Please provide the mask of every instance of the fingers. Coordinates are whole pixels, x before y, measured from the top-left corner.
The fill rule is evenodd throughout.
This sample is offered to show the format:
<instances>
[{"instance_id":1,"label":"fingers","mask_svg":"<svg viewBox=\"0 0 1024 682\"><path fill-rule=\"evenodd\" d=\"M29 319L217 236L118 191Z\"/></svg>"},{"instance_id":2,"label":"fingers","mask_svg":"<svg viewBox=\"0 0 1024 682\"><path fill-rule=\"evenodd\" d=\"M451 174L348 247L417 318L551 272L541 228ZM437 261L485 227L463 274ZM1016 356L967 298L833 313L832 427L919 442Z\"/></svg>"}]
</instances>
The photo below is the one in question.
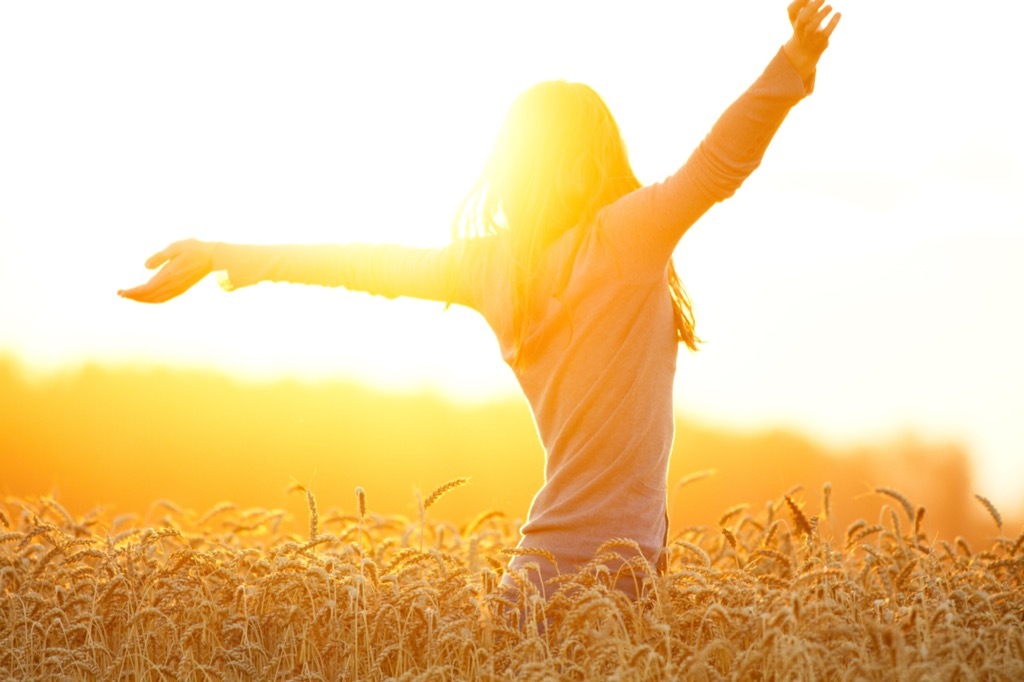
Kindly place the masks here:
<instances>
[{"instance_id":1,"label":"fingers","mask_svg":"<svg viewBox=\"0 0 1024 682\"><path fill-rule=\"evenodd\" d=\"M824 0L794 0L788 7L788 12L790 23L796 28L797 22L806 22L807 18L820 7Z\"/></svg>"},{"instance_id":2,"label":"fingers","mask_svg":"<svg viewBox=\"0 0 1024 682\"><path fill-rule=\"evenodd\" d=\"M799 10L793 27L795 35L803 42L809 45L817 45L818 49L823 50L828 43L829 38L839 21L840 14L836 13L831 18L826 26L822 27L822 23L833 11L832 5L824 5L825 0L808 0Z\"/></svg>"},{"instance_id":3,"label":"fingers","mask_svg":"<svg viewBox=\"0 0 1024 682\"><path fill-rule=\"evenodd\" d=\"M814 18L823 10L822 6L825 0L811 0L805 3L798 13L796 19L794 28L799 32L804 32L809 28L815 27ZM831 8L823 8L826 14ZM819 24L821 19L819 18Z\"/></svg>"},{"instance_id":4,"label":"fingers","mask_svg":"<svg viewBox=\"0 0 1024 682\"><path fill-rule=\"evenodd\" d=\"M172 259L181 254L190 243L196 241L191 239L178 241L171 244L162 250L151 256L145 261L145 266L149 269L153 269Z\"/></svg>"},{"instance_id":5,"label":"fingers","mask_svg":"<svg viewBox=\"0 0 1024 682\"><path fill-rule=\"evenodd\" d=\"M158 302L151 299L150 297L149 288L146 284L145 285L125 290L120 290L117 292L120 297L125 298L139 302L150 303Z\"/></svg>"},{"instance_id":6,"label":"fingers","mask_svg":"<svg viewBox=\"0 0 1024 682\"><path fill-rule=\"evenodd\" d=\"M152 280L146 284L129 289L117 291L120 297L144 303L158 303L163 302L168 299L162 293L159 287Z\"/></svg>"},{"instance_id":7,"label":"fingers","mask_svg":"<svg viewBox=\"0 0 1024 682\"><path fill-rule=\"evenodd\" d=\"M145 267L149 269L157 268L169 260L173 257L172 250L175 245L173 244L149 257L145 262Z\"/></svg>"},{"instance_id":8,"label":"fingers","mask_svg":"<svg viewBox=\"0 0 1024 682\"><path fill-rule=\"evenodd\" d=\"M822 35L826 42L827 42L832 33L839 22L841 17L841 13L837 13L832 16L829 22L821 32Z\"/></svg>"},{"instance_id":9,"label":"fingers","mask_svg":"<svg viewBox=\"0 0 1024 682\"><path fill-rule=\"evenodd\" d=\"M126 290L121 290L117 293L124 298L146 303L158 303L166 301L182 292L176 282L178 278L170 268L163 268L158 272L145 284Z\"/></svg>"},{"instance_id":10,"label":"fingers","mask_svg":"<svg viewBox=\"0 0 1024 682\"><path fill-rule=\"evenodd\" d=\"M821 23L828 14L832 12L832 7L827 5L826 5L820 9L812 16L807 20L807 26L816 30L820 28Z\"/></svg>"},{"instance_id":11,"label":"fingers","mask_svg":"<svg viewBox=\"0 0 1024 682\"><path fill-rule=\"evenodd\" d=\"M788 14L791 25L796 22L799 12L808 1L809 0L793 0L788 7Z\"/></svg>"}]
</instances>

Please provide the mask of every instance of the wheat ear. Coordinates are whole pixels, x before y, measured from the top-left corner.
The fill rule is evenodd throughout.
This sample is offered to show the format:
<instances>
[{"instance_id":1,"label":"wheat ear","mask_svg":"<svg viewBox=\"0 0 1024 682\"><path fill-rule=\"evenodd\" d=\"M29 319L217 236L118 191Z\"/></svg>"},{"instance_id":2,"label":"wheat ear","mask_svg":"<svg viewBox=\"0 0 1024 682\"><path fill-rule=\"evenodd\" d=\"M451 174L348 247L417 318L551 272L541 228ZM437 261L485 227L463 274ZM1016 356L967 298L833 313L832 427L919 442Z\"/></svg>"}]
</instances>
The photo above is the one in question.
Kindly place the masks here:
<instances>
[{"instance_id":1,"label":"wheat ear","mask_svg":"<svg viewBox=\"0 0 1024 682\"><path fill-rule=\"evenodd\" d=\"M810 522L802 511L799 505L787 494L784 499L793 517L798 532L805 535L810 536L812 531L812 527Z\"/></svg>"},{"instance_id":2,"label":"wheat ear","mask_svg":"<svg viewBox=\"0 0 1024 682\"><path fill-rule=\"evenodd\" d=\"M469 478L457 478L446 483L434 490L423 502L423 508L427 509L446 493L453 489L461 486L465 484L469 481Z\"/></svg>"},{"instance_id":3,"label":"wheat ear","mask_svg":"<svg viewBox=\"0 0 1024 682\"><path fill-rule=\"evenodd\" d=\"M1001 534L1002 531L1003 521L1001 515L997 509L989 499L979 494L975 494L974 497L984 506L995 522Z\"/></svg>"},{"instance_id":4,"label":"wheat ear","mask_svg":"<svg viewBox=\"0 0 1024 682\"><path fill-rule=\"evenodd\" d=\"M364 488L357 486L355 490L357 501L358 512L360 519L364 518L366 513L366 498Z\"/></svg>"},{"instance_id":5,"label":"wheat ear","mask_svg":"<svg viewBox=\"0 0 1024 682\"><path fill-rule=\"evenodd\" d=\"M887 488L876 488L874 492L888 496L900 503L907 516L908 519L912 524L915 520L916 511L914 505L904 496L897 491Z\"/></svg>"}]
</instances>

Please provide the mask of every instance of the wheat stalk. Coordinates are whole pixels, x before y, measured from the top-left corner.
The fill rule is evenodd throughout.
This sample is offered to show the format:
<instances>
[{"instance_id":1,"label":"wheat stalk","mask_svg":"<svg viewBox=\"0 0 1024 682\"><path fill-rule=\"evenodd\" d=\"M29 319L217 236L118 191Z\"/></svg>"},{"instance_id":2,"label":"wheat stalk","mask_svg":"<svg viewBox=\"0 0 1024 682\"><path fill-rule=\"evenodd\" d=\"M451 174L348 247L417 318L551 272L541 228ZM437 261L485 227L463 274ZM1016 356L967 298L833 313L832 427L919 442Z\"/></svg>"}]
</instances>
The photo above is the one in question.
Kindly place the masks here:
<instances>
[{"instance_id":1,"label":"wheat stalk","mask_svg":"<svg viewBox=\"0 0 1024 682\"><path fill-rule=\"evenodd\" d=\"M796 525L797 531L805 536L810 537L812 531L812 527L810 522L802 511L800 507L789 495L785 495L784 499L790 511Z\"/></svg>"},{"instance_id":2,"label":"wheat stalk","mask_svg":"<svg viewBox=\"0 0 1024 682\"><path fill-rule=\"evenodd\" d=\"M675 487L675 492L678 492L682 488L693 483L713 476L716 472L712 469L708 469L691 473L679 480Z\"/></svg>"},{"instance_id":3,"label":"wheat stalk","mask_svg":"<svg viewBox=\"0 0 1024 682\"><path fill-rule=\"evenodd\" d=\"M1003 523L1002 517L997 509L989 499L979 494L975 494L974 496L985 508L995 522L1001 534Z\"/></svg>"},{"instance_id":4,"label":"wheat stalk","mask_svg":"<svg viewBox=\"0 0 1024 682\"><path fill-rule=\"evenodd\" d=\"M719 518L718 525L721 526L726 526L731 519L749 508L749 505L745 504L737 505L729 509Z\"/></svg>"},{"instance_id":5,"label":"wheat stalk","mask_svg":"<svg viewBox=\"0 0 1024 682\"><path fill-rule=\"evenodd\" d=\"M358 486L355 489L358 513L360 519L364 518L366 514L366 497L364 489Z\"/></svg>"},{"instance_id":6,"label":"wheat stalk","mask_svg":"<svg viewBox=\"0 0 1024 682\"><path fill-rule=\"evenodd\" d=\"M857 551L833 549L831 536L798 543L799 524L788 500L794 530L775 517L773 504L737 524L731 509L720 515L730 526L692 527L677 536L665 575L652 572L632 539L615 537L600 546L586 570L565 572L551 548L501 550L519 540L512 524L492 524L483 532L470 520L461 534L445 537L445 550L416 551L409 520L380 514L365 532L375 551L313 531L319 551L288 527L239 536L212 529L208 517L182 513L173 527L142 526L108 539L106 517L76 521L72 531L47 526L43 514L62 516L43 501L28 502L0 536L0 595L13 605L0 620L0 679L150 679L684 679L753 679L770 674L781 679L918 679L928 677L1018 679L1024 657L1023 532L1015 541L1002 538L974 553L963 537L912 553L894 529L859 521L847 529L846 539ZM643 593L634 599L613 587L629 571L644 574ZM238 527L270 517L263 511L230 514L224 526ZM508 556L536 557L525 572L505 576ZM538 564L550 560L561 572L541 587ZM730 548L752 548L744 565L723 560ZM923 507L915 509L913 536L922 535ZM898 510L884 508L894 527L900 526ZM365 510L344 523L361 524ZM880 532L878 543L856 544Z\"/></svg>"},{"instance_id":7,"label":"wheat stalk","mask_svg":"<svg viewBox=\"0 0 1024 682\"><path fill-rule=\"evenodd\" d=\"M445 494L450 491L467 483L470 478L456 478L442 485L431 492L423 502L423 508L427 509Z\"/></svg>"},{"instance_id":8,"label":"wheat stalk","mask_svg":"<svg viewBox=\"0 0 1024 682\"><path fill-rule=\"evenodd\" d=\"M556 574L560 572L557 561L553 553L549 550L542 548L531 548L517 547L515 548L503 548L500 553L510 556L529 556L542 557L552 564L555 568Z\"/></svg>"},{"instance_id":9,"label":"wheat stalk","mask_svg":"<svg viewBox=\"0 0 1024 682\"><path fill-rule=\"evenodd\" d=\"M710 567L712 562L709 555L704 549L697 545L686 541L679 540L674 543L675 544L686 549L695 555L700 559L702 565L706 567Z\"/></svg>"},{"instance_id":10,"label":"wheat stalk","mask_svg":"<svg viewBox=\"0 0 1024 682\"><path fill-rule=\"evenodd\" d=\"M887 488L876 488L875 492L892 498L900 503L909 521L913 522L915 518L915 507L909 500L897 491Z\"/></svg>"}]
</instances>

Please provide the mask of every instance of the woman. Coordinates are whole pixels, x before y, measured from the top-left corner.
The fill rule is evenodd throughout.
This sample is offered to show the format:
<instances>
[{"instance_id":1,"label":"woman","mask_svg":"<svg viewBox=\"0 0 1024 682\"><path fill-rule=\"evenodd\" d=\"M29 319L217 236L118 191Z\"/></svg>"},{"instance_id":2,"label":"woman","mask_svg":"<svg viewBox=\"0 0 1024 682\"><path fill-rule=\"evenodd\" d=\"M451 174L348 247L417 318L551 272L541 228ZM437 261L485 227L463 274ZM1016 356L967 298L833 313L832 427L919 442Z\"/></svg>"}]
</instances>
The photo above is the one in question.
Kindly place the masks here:
<instances>
[{"instance_id":1,"label":"woman","mask_svg":"<svg viewBox=\"0 0 1024 682\"><path fill-rule=\"evenodd\" d=\"M670 258L684 232L715 203L731 196L760 162L765 149L791 107L811 91L817 64L839 19L822 0L795 0L788 8L793 34L754 84L729 107L681 169L662 183L642 188L632 172L617 125L602 100L586 85L559 82L543 83L526 91L513 103L488 163L460 211L452 244L436 249L362 245L320 246L242 246L189 240L173 244L146 261L147 268L163 267L147 284L118 294L145 303L175 298L212 271L225 272L228 290L266 280L342 286L390 297L409 296L465 305L481 313L491 327L530 404L546 452L545 479L522 528L521 553L512 559L505 583L527 565L537 564L527 575L543 592L549 578L584 566L604 542L618 537L629 540L617 549L636 547L647 565L661 566L667 537L666 471L674 433L672 390L679 342L696 349L691 307ZM622 572L618 586L635 594L635 582Z\"/></svg>"}]
</instances>

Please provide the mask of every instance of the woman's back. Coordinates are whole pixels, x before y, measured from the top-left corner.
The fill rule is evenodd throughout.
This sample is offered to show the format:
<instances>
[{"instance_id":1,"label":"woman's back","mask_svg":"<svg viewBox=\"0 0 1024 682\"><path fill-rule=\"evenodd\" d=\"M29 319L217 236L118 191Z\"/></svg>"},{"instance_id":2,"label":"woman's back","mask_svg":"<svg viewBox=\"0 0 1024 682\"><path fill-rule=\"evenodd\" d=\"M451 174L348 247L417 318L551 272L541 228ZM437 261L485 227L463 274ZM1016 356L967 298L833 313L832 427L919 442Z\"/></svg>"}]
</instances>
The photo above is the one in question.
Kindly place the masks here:
<instances>
[{"instance_id":1,"label":"woman's back","mask_svg":"<svg viewBox=\"0 0 1024 682\"><path fill-rule=\"evenodd\" d=\"M589 561L598 547L609 538L624 537L636 541L647 559L656 563L666 538L665 480L673 433L672 386L678 349L673 310L666 279L666 266L654 268L624 259L615 239L627 233L620 225L606 230L601 213L595 225L577 227L548 247L535 286L535 311L515 373L529 402L547 455L544 486L533 500L520 547L546 549L558 557L560 571L569 572ZM492 327L508 360L513 355L515 342L506 289L500 282L509 276L499 255L479 259L492 264L482 275L487 283L479 308ZM513 571L531 562L540 563L544 579L554 576L554 567L539 556L523 556L512 560ZM572 266L564 288L559 287L565 265ZM492 250L501 250L499 237L488 239Z\"/></svg>"},{"instance_id":2,"label":"woman's back","mask_svg":"<svg viewBox=\"0 0 1024 682\"><path fill-rule=\"evenodd\" d=\"M664 182L637 189L600 210L592 223L573 228L547 246L532 275L530 317L521 338L508 298L514 274L503 236L481 239L476 256L470 240L469 274L464 283L472 292L471 302L488 320L529 401L547 456L544 485L535 497L522 532L521 548L547 550L560 560L559 571L573 571L590 561L602 543L615 537L633 540L652 567L660 564L667 534L667 469L674 433L672 393L679 343L677 307L670 284L671 253L686 230L715 203L732 195L759 163L771 137L793 105L807 93L807 85L780 51L753 85L723 115L686 163ZM512 571L537 562L546 581L556 569L541 555L516 556Z\"/></svg>"}]
</instances>

